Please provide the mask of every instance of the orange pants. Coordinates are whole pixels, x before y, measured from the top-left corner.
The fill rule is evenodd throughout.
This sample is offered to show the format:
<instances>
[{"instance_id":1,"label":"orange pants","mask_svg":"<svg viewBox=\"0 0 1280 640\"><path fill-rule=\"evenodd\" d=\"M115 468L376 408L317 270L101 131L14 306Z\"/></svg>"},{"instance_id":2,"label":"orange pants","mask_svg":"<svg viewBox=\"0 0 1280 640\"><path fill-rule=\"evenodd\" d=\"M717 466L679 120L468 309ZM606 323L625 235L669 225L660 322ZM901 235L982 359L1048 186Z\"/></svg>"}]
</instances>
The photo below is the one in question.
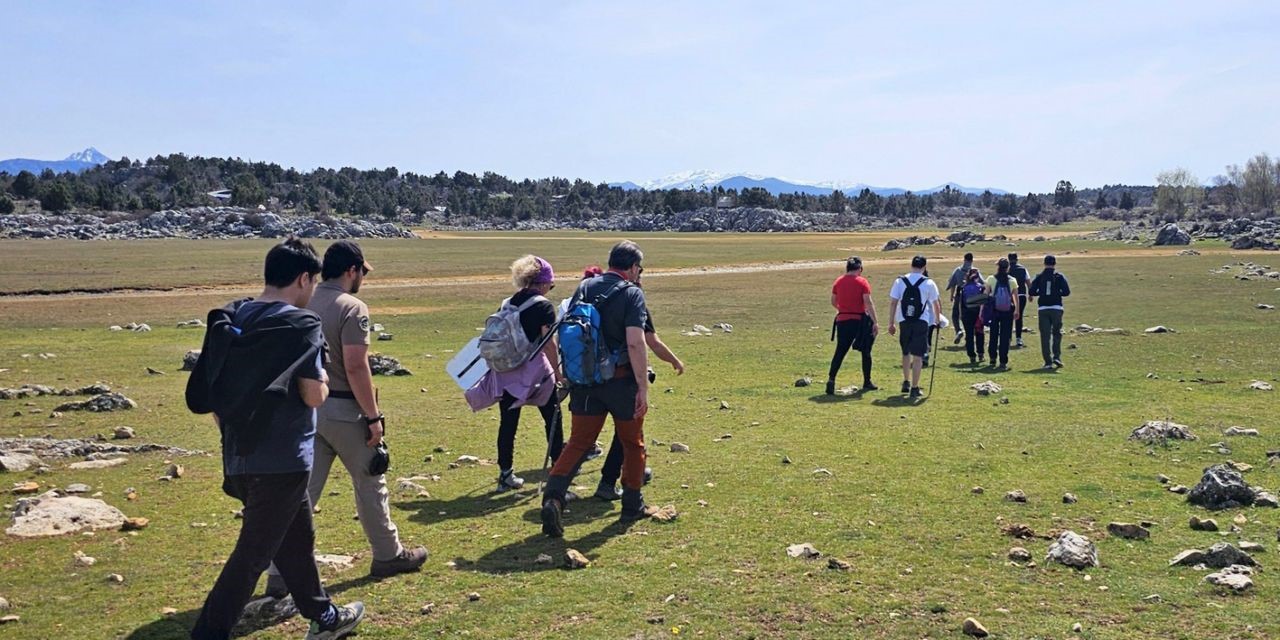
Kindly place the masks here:
<instances>
[{"instance_id":1,"label":"orange pants","mask_svg":"<svg viewBox=\"0 0 1280 640\"><path fill-rule=\"evenodd\" d=\"M607 415L572 415L570 437L550 473L553 478L557 476L566 477L570 476L589 450L593 449L606 421ZM615 420L615 429L624 449L624 458L621 479L621 483L624 489L640 490L643 486L644 471L646 464L646 452L643 431L643 417L630 420Z\"/></svg>"}]
</instances>

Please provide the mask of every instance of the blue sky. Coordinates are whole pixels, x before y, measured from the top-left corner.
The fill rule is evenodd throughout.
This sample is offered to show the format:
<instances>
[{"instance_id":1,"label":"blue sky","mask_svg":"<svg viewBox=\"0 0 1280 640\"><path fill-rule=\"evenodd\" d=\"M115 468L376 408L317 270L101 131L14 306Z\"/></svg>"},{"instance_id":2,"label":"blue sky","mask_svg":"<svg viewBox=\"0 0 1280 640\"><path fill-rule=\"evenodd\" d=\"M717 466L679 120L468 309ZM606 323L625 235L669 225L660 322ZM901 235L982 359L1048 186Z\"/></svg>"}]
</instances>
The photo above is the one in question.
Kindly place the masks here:
<instances>
[{"instance_id":1,"label":"blue sky","mask_svg":"<svg viewBox=\"0 0 1280 640\"><path fill-rule=\"evenodd\" d=\"M1151 184L1159 170L1184 165L1204 181L1259 152L1280 153L1280 70L1280 2L499 2L413 3L355 2L4 2L0 10L0 49L6 98L0 101L0 157L58 158L91 145L116 158L175 152L266 160L305 169L317 166L398 167L403 171L493 171L514 177L560 176L596 180L643 180L690 169L748 172L814 181L836 180L920 189L945 182L1050 192L1059 178L1085 187L1117 182Z\"/></svg>"}]
</instances>

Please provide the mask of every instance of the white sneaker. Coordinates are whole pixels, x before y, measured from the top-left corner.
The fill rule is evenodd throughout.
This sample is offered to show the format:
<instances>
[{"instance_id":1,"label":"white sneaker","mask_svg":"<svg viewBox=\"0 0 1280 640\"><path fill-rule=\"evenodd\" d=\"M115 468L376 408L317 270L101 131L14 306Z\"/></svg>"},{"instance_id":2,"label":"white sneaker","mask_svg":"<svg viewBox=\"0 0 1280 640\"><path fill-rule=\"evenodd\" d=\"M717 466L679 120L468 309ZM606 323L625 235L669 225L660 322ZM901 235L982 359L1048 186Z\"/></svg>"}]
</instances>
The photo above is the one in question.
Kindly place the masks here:
<instances>
[{"instance_id":1,"label":"white sneaker","mask_svg":"<svg viewBox=\"0 0 1280 640\"><path fill-rule=\"evenodd\" d=\"M507 470L500 473L497 483L497 487L495 492L500 493L510 490L518 490L522 488L524 483L523 479L517 476L511 470Z\"/></svg>"}]
</instances>

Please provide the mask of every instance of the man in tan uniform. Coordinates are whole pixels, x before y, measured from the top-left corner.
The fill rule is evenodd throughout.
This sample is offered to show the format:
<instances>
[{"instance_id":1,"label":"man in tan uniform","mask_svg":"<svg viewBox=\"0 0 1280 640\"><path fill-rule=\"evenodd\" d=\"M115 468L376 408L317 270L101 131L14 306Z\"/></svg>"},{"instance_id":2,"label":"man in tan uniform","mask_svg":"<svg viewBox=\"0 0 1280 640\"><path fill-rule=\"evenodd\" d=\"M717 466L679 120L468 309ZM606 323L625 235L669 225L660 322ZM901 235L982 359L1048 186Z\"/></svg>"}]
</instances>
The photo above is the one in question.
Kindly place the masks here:
<instances>
[{"instance_id":1,"label":"man in tan uniform","mask_svg":"<svg viewBox=\"0 0 1280 640\"><path fill-rule=\"evenodd\" d=\"M342 240L331 244L324 256L321 282L307 307L321 317L321 328L329 348L330 360L325 366L330 382L329 397L317 412L317 432L314 461L308 488L312 505L318 504L334 459L339 459L352 477L358 517L372 548L371 576L385 577L420 569L428 556L424 546L406 550L400 542L396 525L391 521L385 474L371 475L368 469L383 435L383 416L379 409L368 360L370 319L367 305L355 296L370 269L359 246L354 241ZM267 595L288 591L273 566L268 575Z\"/></svg>"}]
</instances>

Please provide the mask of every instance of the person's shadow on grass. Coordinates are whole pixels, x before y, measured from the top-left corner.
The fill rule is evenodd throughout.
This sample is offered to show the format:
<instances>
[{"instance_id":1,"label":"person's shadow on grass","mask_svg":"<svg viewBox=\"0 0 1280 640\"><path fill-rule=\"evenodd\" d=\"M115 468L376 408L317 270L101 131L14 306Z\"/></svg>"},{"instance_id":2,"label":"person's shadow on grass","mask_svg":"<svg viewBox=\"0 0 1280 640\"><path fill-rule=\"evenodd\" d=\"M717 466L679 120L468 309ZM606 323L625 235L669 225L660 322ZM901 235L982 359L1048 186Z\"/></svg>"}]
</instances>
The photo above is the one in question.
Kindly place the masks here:
<instances>
[{"instance_id":1,"label":"person's shadow on grass","mask_svg":"<svg viewBox=\"0 0 1280 640\"><path fill-rule=\"evenodd\" d=\"M516 474L525 480L524 488L498 493L494 491L495 483L486 483L470 490L465 494L449 500L438 500L431 498L416 498L406 501L392 501L392 508L410 512L409 521L427 525L452 520L484 517L526 504L537 497L539 483L545 480L547 474L541 468L523 471Z\"/></svg>"},{"instance_id":2,"label":"person's shadow on grass","mask_svg":"<svg viewBox=\"0 0 1280 640\"><path fill-rule=\"evenodd\" d=\"M630 527L640 523L625 523L615 519L603 528L578 539L560 538L551 538L539 532L520 540L492 550L474 561L461 558L455 560L458 569L500 575L521 572L536 572L567 569L565 557L568 549L575 549L594 561L592 553L610 539L626 533ZM566 514L566 524L569 528L582 523L581 510L585 505L579 501L569 503L570 508L578 504L578 510ZM593 508L600 514L612 509L608 504L598 501L586 501L601 505ZM536 563L537 558L544 554L553 559L548 563ZM538 520L538 510L532 510L532 519ZM525 520L531 519L527 514Z\"/></svg>"},{"instance_id":3,"label":"person's shadow on grass","mask_svg":"<svg viewBox=\"0 0 1280 640\"><path fill-rule=\"evenodd\" d=\"M881 399L874 400L871 404L878 407L895 407L897 408L919 406L926 402L929 396L925 395L917 398L912 398L900 395Z\"/></svg>"}]
</instances>

